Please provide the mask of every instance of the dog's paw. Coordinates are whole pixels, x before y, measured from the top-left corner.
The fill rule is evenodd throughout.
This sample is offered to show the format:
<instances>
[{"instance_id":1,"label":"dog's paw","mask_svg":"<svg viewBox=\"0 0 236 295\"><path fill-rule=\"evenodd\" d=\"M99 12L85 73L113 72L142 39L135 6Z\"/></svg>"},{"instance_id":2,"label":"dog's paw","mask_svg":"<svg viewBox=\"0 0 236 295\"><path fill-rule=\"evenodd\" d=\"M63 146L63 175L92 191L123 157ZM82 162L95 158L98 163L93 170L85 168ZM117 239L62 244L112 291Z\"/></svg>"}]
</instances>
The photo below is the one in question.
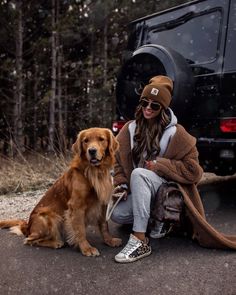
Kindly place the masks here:
<instances>
[{"instance_id":1,"label":"dog's paw","mask_svg":"<svg viewBox=\"0 0 236 295\"><path fill-rule=\"evenodd\" d=\"M110 239L105 241L105 243L109 246L114 247L118 247L122 245L122 239L118 238L112 238Z\"/></svg>"},{"instance_id":2,"label":"dog's paw","mask_svg":"<svg viewBox=\"0 0 236 295\"><path fill-rule=\"evenodd\" d=\"M64 246L64 242L62 241L55 241L54 244L54 248L57 249L62 248Z\"/></svg>"},{"instance_id":3,"label":"dog's paw","mask_svg":"<svg viewBox=\"0 0 236 295\"><path fill-rule=\"evenodd\" d=\"M32 246L33 245L32 241L31 241L27 238L25 238L24 241L24 245L28 245Z\"/></svg>"},{"instance_id":4,"label":"dog's paw","mask_svg":"<svg viewBox=\"0 0 236 295\"><path fill-rule=\"evenodd\" d=\"M37 242L36 241L29 238L25 238L24 241L24 245L35 246L37 245Z\"/></svg>"},{"instance_id":5,"label":"dog's paw","mask_svg":"<svg viewBox=\"0 0 236 295\"><path fill-rule=\"evenodd\" d=\"M51 248L56 249L62 248L64 246L64 242L60 240L37 240L39 239L33 240L33 239L29 237L24 240L24 244L26 245L35 246L47 247Z\"/></svg>"},{"instance_id":6,"label":"dog's paw","mask_svg":"<svg viewBox=\"0 0 236 295\"><path fill-rule=\"evenodd\" d=\"M100 254L98 250L94 247L88 247L90 248L82 249L81 250L82 254L86 256L99 256Z\"/></svg>"}]
</instances>

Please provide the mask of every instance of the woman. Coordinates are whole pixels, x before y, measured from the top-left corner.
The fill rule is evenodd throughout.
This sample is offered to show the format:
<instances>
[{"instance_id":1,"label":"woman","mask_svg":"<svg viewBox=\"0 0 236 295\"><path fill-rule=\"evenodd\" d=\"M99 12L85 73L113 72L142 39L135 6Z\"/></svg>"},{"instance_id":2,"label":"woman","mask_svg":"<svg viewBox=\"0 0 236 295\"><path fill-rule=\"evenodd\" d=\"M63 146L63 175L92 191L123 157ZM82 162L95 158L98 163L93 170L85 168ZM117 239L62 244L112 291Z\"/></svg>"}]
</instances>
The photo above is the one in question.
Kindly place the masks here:
<instances>
[{"instance_id":1,"label":"woman","mask_svg":"<svg viewBox=\"0 0 236 295\"><path fill-rule=\"evenodd\" d=\"M111 219L116 222L122 224L133 223L133 233L131 234L127 244L120 253L115 256L116 262L132 262L151 254L151 247L146 236L147 227L150 216L150 205L161 184L166 181L173 181L183 184L195 185L201 178L203 171L199 164L196 146L196 139L189 134L181 125L177 124L177 119L173 112L169 107L172 97L173 83L171 79L165 76L156 76L151 79L142 92L135 116L135 120L127 123L122 129L117 137L120 147L116 160L114 175L115 192L124 192L124 197L114 210ZM200 198L196 196L195 206L202 215L204 214Z\"/></svg>"}]
</instances>

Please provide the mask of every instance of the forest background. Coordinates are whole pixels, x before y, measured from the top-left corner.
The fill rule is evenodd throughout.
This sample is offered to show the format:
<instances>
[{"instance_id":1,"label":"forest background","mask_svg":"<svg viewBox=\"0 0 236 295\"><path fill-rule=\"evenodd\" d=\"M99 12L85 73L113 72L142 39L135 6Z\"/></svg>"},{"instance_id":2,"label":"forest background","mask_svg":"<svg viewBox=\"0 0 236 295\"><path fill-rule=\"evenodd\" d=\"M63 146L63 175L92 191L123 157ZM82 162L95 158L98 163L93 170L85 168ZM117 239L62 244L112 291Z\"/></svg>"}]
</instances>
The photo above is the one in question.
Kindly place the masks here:
<instances>
[{"instance_id":1,"label":"forest background","mask_svg":"<svg viewBox=\"0 0 236 295\"><path fill-rule=\"evenodd\" d=\"M116 79L122 59L122 53L126 46L128 38L128 23L135 19L188 1L175 1L109 0L31 0L0 0L0 151L2 155L12 156L29 151L52 152L56 151L63 152L70 148L78 132L82 129L95 126L111 128L112 122L115 118L116 109L115 92Z\"/></svg>"}]
</instances>

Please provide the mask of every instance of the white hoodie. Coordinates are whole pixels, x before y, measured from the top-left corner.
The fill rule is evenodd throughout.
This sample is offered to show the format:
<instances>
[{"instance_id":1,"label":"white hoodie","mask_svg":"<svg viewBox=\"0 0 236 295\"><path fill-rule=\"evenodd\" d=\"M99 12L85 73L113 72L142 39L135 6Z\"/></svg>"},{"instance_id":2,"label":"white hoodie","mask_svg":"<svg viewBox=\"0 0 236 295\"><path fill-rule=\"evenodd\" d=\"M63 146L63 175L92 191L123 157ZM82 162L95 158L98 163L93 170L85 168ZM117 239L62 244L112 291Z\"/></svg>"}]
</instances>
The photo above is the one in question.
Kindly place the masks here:
<instances>
[{"instance_id":1,"label":"white hoodie","mask_svg":"<svg viewBox=\"0 0 236 295\"><path fill-rule=\"evenodd\" d=\"M168 110L169 110L171 119L169 124L166 127L161 138L160 143L160 152L158 156L163 156L166 150L170 140L173 135L175 134L176 130L177 118L173 112L169 107ZM132 121L129 125L128 127L130 135L130 138L131 149L132 151L133 147L134 141L133 143L134 134L136 126L136 122L134 121Z\"/></svg>"}]
</instances>

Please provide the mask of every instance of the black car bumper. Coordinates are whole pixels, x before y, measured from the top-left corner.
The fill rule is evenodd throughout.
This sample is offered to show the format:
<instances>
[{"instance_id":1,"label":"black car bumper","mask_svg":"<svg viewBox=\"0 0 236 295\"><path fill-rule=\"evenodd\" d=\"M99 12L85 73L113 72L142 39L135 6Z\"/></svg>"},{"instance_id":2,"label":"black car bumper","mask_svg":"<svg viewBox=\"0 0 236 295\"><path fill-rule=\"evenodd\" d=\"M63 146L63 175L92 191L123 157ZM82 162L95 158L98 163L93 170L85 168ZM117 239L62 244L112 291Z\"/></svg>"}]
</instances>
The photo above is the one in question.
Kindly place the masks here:
<instances>
[{"instance_id":1,"label":"black car bumper","mask_svg":"<svg viewBox=\"0 0 236 295\"><path fill-rule=\"evenodd\" d=\"M209 172L213 172L219 175L230 175L236 173L236 138L232 139L216 138L218 139L210 138L198 138L197 143L199 154L199 159L204 171Z\"/></svg>"}]
</instances>

